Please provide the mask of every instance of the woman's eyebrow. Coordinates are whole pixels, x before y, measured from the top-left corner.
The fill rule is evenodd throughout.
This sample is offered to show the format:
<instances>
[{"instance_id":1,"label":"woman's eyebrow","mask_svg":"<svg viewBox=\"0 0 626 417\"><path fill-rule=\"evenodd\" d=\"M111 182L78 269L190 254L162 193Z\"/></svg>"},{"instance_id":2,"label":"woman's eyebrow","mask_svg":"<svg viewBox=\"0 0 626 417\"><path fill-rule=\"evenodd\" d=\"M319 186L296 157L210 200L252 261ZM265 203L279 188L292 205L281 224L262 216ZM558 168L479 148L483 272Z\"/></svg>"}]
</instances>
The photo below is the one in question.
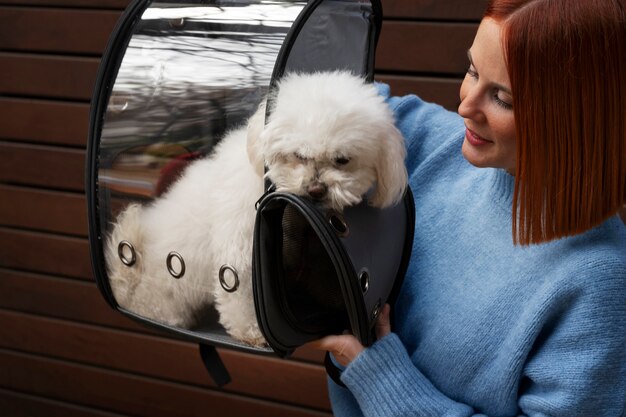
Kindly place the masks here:
<instances>
[{"instance_id":1,"label":"woman's eyebrow","mask_svg":"<svg viewBox=\"0 0 626 417\"><path fill-rule=\"evenodd\" d=\"M512 92L511 92L510 88L507 87L500 84L494 83L495 88L496 87L503 92L511 96L512 96Z\"/></svg>"}]
</instances>

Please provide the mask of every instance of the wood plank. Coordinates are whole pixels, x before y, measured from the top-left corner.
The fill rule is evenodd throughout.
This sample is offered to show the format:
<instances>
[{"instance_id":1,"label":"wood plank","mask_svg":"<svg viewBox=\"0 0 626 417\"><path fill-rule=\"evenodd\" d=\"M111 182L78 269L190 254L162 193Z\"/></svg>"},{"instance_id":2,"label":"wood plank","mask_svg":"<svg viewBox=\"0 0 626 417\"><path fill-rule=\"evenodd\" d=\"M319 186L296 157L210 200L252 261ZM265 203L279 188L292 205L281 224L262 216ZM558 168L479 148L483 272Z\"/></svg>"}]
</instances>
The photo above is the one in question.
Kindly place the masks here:
<instances>
[{"instance_id":1,"label":"wood plank","mask_svg":"<svg viewBox=\"0 0 626 417\"><path fill-rule=\"evenodd\" d=\"M130 4L131 0L2 0L1 3L6 4L28 6L50 6L65 7L88 8L111 9L122 9L126 7Z\"/></svg>"},{"instance_id":2,"label":"wood plank","mask_svg":"<svg viewBox=\"0 0 626 417\"><path fill-rule=\"evenodd\" d=\"M426 101L439 104L451 111L456 111L459 104L459 91L462 79L444 79L432 77L418 77L391 75L376 75L376 80L390 85L392 96L402 96L410 94L414 94L420 97Z\"/></svg>"},{"instance_id":3,"label":"wood plank","mask_svg":"<svg viewBox=\"0 0 626 417\"><path fill-rule=\"evenodd\" d=\"M85 151L81 150L49 146L14 143L0 141L0 159L2 163L0 167L0 182L25 185L55 188L74 191L84 191Z\"/></svg>"},{"instance_id":4,"label":"wood plank","mask_svg":"<svg viewBox=\"0 0 626 417\"><path fill-rule=\"evenodd\" d=\"M0 49L15 51L25 51L59 53L101 54L105 48L109 37L121 13L116 11L104 11L69 9L35 8L14 7L0 6Z\"/></svg>"},{"instance_id":5,"label":"wood plank","mask_svg":"<svg viewBox=\"0 0 626 417\"><path fill-rule=\"evenodd\" d=\"M102 411L38 397L12 391L0 389L0 409L5 416L18 417L31 417L35 416L58 417L128 417L121 414Z\"/></svg>"},{"instance_id":6,"label":"wood plank","mask_svg":"<svg viewBox=\"0 0 626 417\"><path fill-rule=\"evenodd\" d=\"M91 326L0 310L0 347L84 363L127 372L206 387L215 387L204 368L195 344ZM322 366L283 360L273 357L248 354L219 348L220 354L232 378L232 382L223 388L228 392L249 395L324 410L330 410L327 393L325 372ZM90 345L90 349L83 348Z\"/></svg>"},{"instance_id":7,"label":"wood plank","mask_svg":"<svg viewBox=\"0 0 626 417\"><path fill-rule=\"evenodd\" d=\"M471 45L478 26L472 23L420 23L396 21L384 21L376 56L376 70L381 71L402 71L426 73L441 73L455 75L464 74L467 66L467 50Z\"/></svg>"},{"instance_id":8,"label":"wood plank","mask_svg":"<svg viewBox=\"0 0 626 417\"><path fill-rule=\"evenodd\" d=\"M0 184L0 225L33 229L49 232L56 232L87 237L87 209L85 197L80 194L10 186Z\"/></svg>"},{"instance_id":9,"label":"wood plank","mask_svg":"<svg viewBox=\"0 0 626 417\"><path fill-rule=\"evenodd\" d=\"M0 228L0 267L17 269L27 271L45 273L83 279L87 280L91 279L92 273L88 243L86 239L53 235L44 233L23 231L4 228Z\"/></svg>"},{"instance_id":10,"label":"wood plank","mask_svg":"<svg viewBox=\"0 0 626 417\"><path fill-rule=\"evenodd\" d=\"M78 322L111 327L145 333L158 334L157 332L126 317L112 309L105 301L94 283L5 269L0 268L0 307L13 310L71 320Z\"/></svg>"},{"instance_id":11,"label":"wood plank","mask_svg":"<svg viewBox=\"0 0 626 417\"><path fill-rule=\"evenodd\" d=\"M62 102L41 100L6 98L0 97L0 114L2 114L2 123L0 123L0 138L11 140L38 142L61 145L85 146L87 141L89 120L89 105L85 103Z\"/></svg>"},{"instance_id":12,"label":"wood plank","mask_svg":"<svg viewBox=\"0 0 626 417\"><path fill-rule=\"evenodd\" d=\"M72 100L90 100L99 62L99 58L44 55L36 55L1 52L0 57L0 94Z\"/></svg>"},{"instance_id":13,"label":"wood plank","mask_svg":"<svg viewBox=\"0 0 626 417\"><path fill-rule=\"evenodd\" d=\"M441 20L480 20L488 0L472 0L474 1L461 0L383 0L383 13L385 18L398 18L407 19L411 18Z\"/></svg>"},{"instance_id":14,"label":"wood plank","mask_svg":"<svg viewBox=\"0 0 626 417\"><path fill-rule=\"evenodd\" d=\"M90 407L101 408L109 411L149 417L204 416L209 414L213 417L228 417L242 415L300 417L329 416L328 413L262 400L249 398L200 387L165 381L56 360L0 349L0 387Z\"/></svg>"}]
</instances>

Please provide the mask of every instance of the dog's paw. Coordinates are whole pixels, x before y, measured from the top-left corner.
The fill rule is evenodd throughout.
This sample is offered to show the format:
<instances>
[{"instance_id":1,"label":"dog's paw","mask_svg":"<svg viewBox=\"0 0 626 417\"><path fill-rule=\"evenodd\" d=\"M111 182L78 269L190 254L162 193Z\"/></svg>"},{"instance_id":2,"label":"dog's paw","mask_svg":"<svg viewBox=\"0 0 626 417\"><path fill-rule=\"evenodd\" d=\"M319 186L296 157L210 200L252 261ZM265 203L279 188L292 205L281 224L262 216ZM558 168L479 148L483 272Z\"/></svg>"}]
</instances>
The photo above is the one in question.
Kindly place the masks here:
<instances>
[{"instance_id":1,"label":"dog's paw","mask_svg":"<svg viewBox=\"0 0 626 417\"><path fill-rule=\"evenodd\" d=\"M257 347L261 348L269 346L256 323L252 324L243 328L234 329L230 329L228 332L231 336L240 342L253 347Z\"/></svg>"},{"instance_id":2,"label":"dog's paw","mask_svg":"<svg viewBox=\"0 0 626 417\"><path fill-rule=\"evenodd\" d=\"M270 346L269 345L263 336L258 337L250 339L244 339L240 340L241 342L246 344L252 347L261 348L267 348Z\"/></svg>"}]
</instances>

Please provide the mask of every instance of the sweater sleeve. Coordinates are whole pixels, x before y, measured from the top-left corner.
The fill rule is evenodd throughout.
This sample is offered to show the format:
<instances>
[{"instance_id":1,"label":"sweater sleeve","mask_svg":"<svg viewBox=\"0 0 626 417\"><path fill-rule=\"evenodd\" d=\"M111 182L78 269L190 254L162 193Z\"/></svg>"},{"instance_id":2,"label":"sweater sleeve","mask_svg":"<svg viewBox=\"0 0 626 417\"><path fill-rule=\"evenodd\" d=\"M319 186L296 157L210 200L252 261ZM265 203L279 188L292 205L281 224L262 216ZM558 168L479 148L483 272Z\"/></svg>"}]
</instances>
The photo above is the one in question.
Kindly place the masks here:
<instances>
[{"instance_id":1,"label":"sweater sleeve","mask_svg":"<svg viewBox=\"0 0 626 417\"><path fill-rule=\"evenodd\" d=\"M410 416L469 416L473 414L471 407L457 402L447 397L436 388L429 381L412 363L408 354L397 335L391 333L362 352L344 371L341 378L355 397L365 417Z\"/></svg>"},{"instance_id":2,"label":"sweater sleeve","mask_svg":"<svg viewBox=\"0 0 626 417\"><path fill-rule=\"evenodd\" d=\"M592 288L583 290L575 286L562 294L559 301L546 309L541 332L528 356L520 378L517 415L535 417L578 417L623 417L626 386L626 307L624 302L626 270L616 273L611 276L587 277L594 280ZM451 399L435 387L414 364L398 336L392 333L361 353L344 371L342 379L356 400L364 416L378 417L397 416L441 416L454 417L485 416L470 406Z\"/></svg>"}]
</instances>

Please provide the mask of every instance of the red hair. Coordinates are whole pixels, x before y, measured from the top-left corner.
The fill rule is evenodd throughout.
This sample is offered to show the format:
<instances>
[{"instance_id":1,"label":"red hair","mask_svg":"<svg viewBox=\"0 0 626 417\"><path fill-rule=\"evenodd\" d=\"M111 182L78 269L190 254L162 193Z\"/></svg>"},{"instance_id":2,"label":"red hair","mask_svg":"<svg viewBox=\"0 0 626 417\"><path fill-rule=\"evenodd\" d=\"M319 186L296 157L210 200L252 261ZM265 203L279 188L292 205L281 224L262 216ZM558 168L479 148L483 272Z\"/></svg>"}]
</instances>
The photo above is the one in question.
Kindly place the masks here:
<instances>
[{"instance_id":1,"label":"red hair","mask_svg":"<svg viewBox=\"0 0 626 417\"><path fill-rule=\"evenodd\" d=\"M513 211L513 238L516 243L526 244L543 242L583 232L599 224L619 211L626 199L626 20L624 0L491 0L484 15L503 25L503 48L512 89L516 134L517 157Z\"/></svg>"}]
</instances>

